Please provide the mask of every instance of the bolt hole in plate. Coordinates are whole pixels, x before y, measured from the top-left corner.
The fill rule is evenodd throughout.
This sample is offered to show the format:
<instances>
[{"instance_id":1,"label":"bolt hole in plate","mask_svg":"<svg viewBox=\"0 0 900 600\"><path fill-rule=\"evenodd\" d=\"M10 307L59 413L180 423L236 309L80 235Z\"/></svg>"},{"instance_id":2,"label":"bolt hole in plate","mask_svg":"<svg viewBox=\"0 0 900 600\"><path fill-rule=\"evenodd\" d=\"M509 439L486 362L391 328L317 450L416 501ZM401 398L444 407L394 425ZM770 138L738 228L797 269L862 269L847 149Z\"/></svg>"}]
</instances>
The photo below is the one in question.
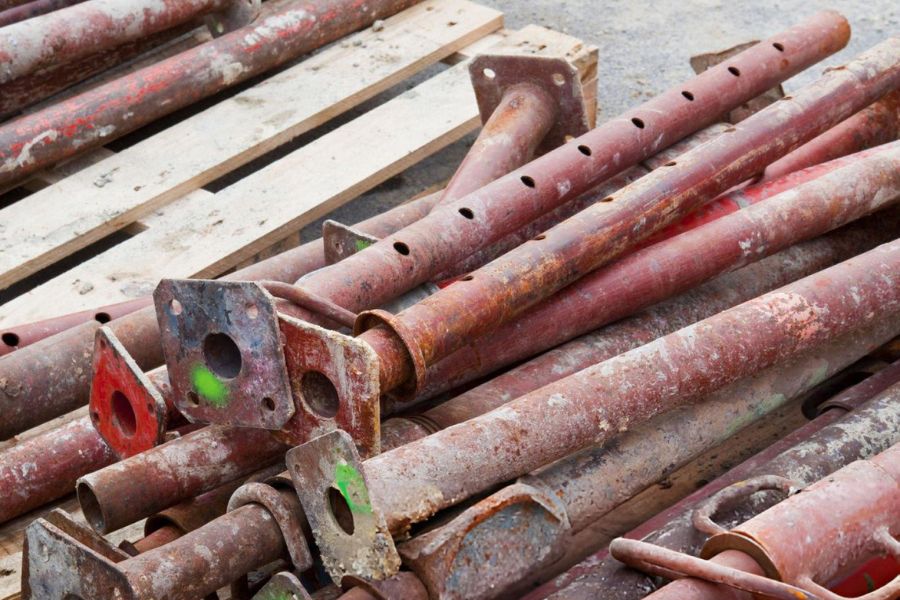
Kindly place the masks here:
<instances>
[{"instance_id":1,"label":"bolt hole in plate","mask_svg":"<svg viewBox=\"0 0 900 600\"><path fill-rule=\"evenodd\" d=\"M286 444L293 445L301 444L330 431L340 429L347 431L355 441L360 453L367 457L380 452L380 416L379 373L377 356L367 344L355 338L284 315L279 315L281 330L284 341L284 354L295 406L295 414L276 437Z\"/></svg>"},{"instance_id":2,"label":"bolt hole in plate","mask_svg":"<svg viewBox=\"0 0 900 600\"><path fill-rule=\"evenodd\" d=\"M362 461L351 437L344 431L337 430L287 451L286 462L303 509L322 555L323 563L334 581L340 581L347 574L378 580L392 576L400 568L400 558L383 516L370 497Z\"/></svg>"},{"instance_id":3,"label":"bolt hole in plate","mask_svg":"<svg viewBox=\"0 0 900 600\"><path fill-rule=\"evenodd\" d=\"M565 59L531 55L502 55L484 54L476 57L469 65L470 76L475 91L482 123L486 122L501 101L504 92L507 88L520 83L530 83L540 86L557 102L558 108L556 121L537 149L537 154L543 154L565 143L569 139L580 136L589 130L589 122L578 70ZM493 73L493 77L486 76L488 72Z\"/></svg>"},{"instance_id":4,"label":"bolt hole in plate","mask_svg":"<svg viewBox=\"0 0 900 600\"><path fill-rule=\"evenodd\" d=\"M96 334L93 358L91 390L89 401L91 418L97 431L120 458L125 458L147 450L163 442L167 423L167 408L162 395L117 339L111 330L105 326L99 328Z\"/></svg>"},{"instance_id":5,"label":"bolt hole in plate","mask_svg":"<svg viewBox=\"0 0 900 600\"><path fill-rule=\"evenodd\" d=\"M272 297L256 283L206 280L163 280L154 293L162 344L176 405L190 421L278 430L294 415L294 406L285 364L278 318Z\"/></svg>"}]
</instances>

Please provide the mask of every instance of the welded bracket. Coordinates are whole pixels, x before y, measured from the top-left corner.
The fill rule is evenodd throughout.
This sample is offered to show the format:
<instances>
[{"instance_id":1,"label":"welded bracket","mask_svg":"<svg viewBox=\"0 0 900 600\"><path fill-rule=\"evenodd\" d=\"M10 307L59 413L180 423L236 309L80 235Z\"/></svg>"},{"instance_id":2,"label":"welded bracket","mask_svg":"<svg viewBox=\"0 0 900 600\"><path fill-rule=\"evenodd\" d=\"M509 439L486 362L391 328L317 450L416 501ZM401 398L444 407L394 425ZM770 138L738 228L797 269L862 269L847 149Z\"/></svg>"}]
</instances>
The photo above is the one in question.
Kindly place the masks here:
<instances>
[{"instance_id":1,"label":"welded bracket","mask_svg":"<svg viewBox=\"0 0 900 600\"><path fill-rule=\"evenodd\" d=\"M550 94L557 104L557 119L537 149L536 154L540 155L566 143L569 139L580 136L589 130L589 122L578 70L565 59L530 55L506 55L484 54L478 56L470 63L469 69L482 121L485 124L500 103L506 89L517 84L526 83L537 85Z\"/></svg>"},{"instance_id":2,"label":"welded bracket","mask_svg":"<svg viewBox=\"0 0 900 600\"><path fill-rule=\"evenodd\" d=\"M104 326L98 329L95 338L89 407L92 423L100 435L121 459L140 453L164 442L167 422L167 406L161 394L109 328Z\"/></svg>"},{"instance_id":3,"label":"welded bracket","mask_svg":"<svg viewBox=\"0 0 900 600\"><path fill-rule=\"evenodd\" d=\"M373 349L367 344L355 338L284 315L279 315L281 330L284 341L284 355L295 403L295 414L276 435L279 440L291 445L301 444L332 430L341 429L350 434L361 454L368 457L380 453L380 393L378 359Z\"/></svg>"},{"instance_id":4,"label":"welded bracket","mask_svg":"<svg viewBox=\"0 0 900 600\"><path fill-rule=\"evenodd\" d=\"M478 502L444 525L423 533L400 545L399 551L405 565L414 571L428 588L430 596L460 598L489 596L496 585L520 580L533 570L554 562L563 554L569 534L570 525L564 504L547 490L521 482L517 482ZM509 540L509 531L515 531L514 540Z\"/></svg>"},{"instance_id":5,"label":"welded bracket","mask_svg":"<svg viewBox=\"0 0 900 600\"><path fill-rule=\"evenodd\" d=\"M360 251L377 242L379 238L333 220L328 219L323 223L322 232L325 260L328 265L334 264Z\"/></svg>"},{"instance_id":6,"label":"welded bracket","mask_svg":"<svg viewBox=\"0 0 900 600\"><path fill-rule=\"evenodd\" d=\"M400 559L384 517L371 501L362 461L350 436L345 431L334 431L290 450L286 456L286 463L321 554L324 566L335 581L339 581L346 575L356 575L378 580L392 576L400 568Z\"/></svg>"},{"instance_id":7,"label":"welded bracket","mask_svg":"<svg viewBox=\"0 0 900 600\"><path fill-rule=\"evenodd\" d=\"M285 366L278 317L272 297L256 283L210 280L162 280L153 294L161 333L162 346L177 407L190 421L278 430L294 415L294 404Z\"/></svg>"},{"instance_id":8,"label":"welded bracket","mask_svg":"<svg viewBox=\"0 0 900 600\"><path fill-rule=\"evenodd\" d=\"M61 509L55 509L45 518L37 519L26 528L23 551L22 598L40 600L69 600L73 598L116 598L122 600L139 600L129 581L115 564L131 557L83 525L77 522Z\"/></svg>"},{"instance_id":9,"label":"welded bracket","mask_svg":"<svg viewBox=\"0 0 900 600\"><path fill-rule=\"evenodd\" d=\"M272 576L268 582L252 598L252 600L312 600L312 598L295 575L289 572L281 572Z\"/></svg>"},{"instance_id":10,"label":"welded bracket","mask_svg":"<svg viewBox=\"0 0 900 600\"><path fill-rule=\"evenodd\" d=\"M225 34L250 24L258 17L261 11L261 0L231 0L221 11L204 16L204 21L212 37L219 37Z\"/></svg>"}]
</instances>

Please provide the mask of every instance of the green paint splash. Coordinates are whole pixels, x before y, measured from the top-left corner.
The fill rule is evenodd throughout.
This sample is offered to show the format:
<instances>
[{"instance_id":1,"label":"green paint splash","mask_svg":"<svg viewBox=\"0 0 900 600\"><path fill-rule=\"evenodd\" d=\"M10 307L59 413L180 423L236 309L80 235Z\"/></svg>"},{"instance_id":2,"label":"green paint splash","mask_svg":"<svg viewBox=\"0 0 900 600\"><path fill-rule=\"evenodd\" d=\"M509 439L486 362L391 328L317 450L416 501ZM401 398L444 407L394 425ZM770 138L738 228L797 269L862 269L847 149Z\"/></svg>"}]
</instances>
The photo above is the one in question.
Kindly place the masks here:
<instances>
[{"instance_id":1,"label":"green paint splash","mask_svg":"<svg viewBox=\"0 0 900 600\"><path fill-rule=\"evenodd\" d=\"M191 379L194 389L207 400L209 404L216 408L221 408L228 403L228 388L219 379L216 375L203 365L199 364L194 366L191 372Z\"/></svg>"},{"instance_id":2,"label":"green paint splash","mask_svg":"<svg viewBox=\"0 0 900 600\"><path fill-rule=\"evenodd\" d=\"M372 242L362 239L357 239L355 242L356 251L358 252L363 250L372 245Z\"/></svg>"},{"instance_id":3,"label":"green paint splash","mask_svg":"<svg viewBox=\"0 0 900 600\"><path fill-rule=\"evenodd\" d=\"M335 485L339 490L353 513L371 514L372 510L366 486L362 476L356 468L342 461L335 466Z\"/></svg>"}]
</instances>

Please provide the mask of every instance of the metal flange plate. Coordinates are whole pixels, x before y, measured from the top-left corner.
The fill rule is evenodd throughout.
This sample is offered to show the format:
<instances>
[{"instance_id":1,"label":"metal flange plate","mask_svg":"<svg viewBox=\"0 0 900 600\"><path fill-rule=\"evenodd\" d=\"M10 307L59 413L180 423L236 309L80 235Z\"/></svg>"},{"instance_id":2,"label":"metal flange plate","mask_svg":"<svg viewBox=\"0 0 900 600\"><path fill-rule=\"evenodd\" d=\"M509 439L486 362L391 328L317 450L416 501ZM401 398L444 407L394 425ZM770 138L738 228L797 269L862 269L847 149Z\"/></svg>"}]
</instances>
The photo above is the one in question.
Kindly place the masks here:
<instances>
[{"instance_id":1,"label":"metal flange plate","mask_svg":"<svg viewBox=\"0 0 900 600\"><path fill-rule=\"evenodd\" d=\"M289 572L281 572L272 576L265 586L258 591L251 600L312 600L312 598L295 575Z\"/></svg>"},{"instance_id":2,"label":"metal flange plate","mask_svg":"<svg viewBox=\"0 0 900 600\"><path fill-rule=\"evenodd\" d=\"M363 456L370 456L380 452L380 397L379 372L377 355L368 344L349 336L284 315L279 316L281 331L284 341L284 354L295 405L295 414L275 437L290 445L301 444L335 429L342 429L349 433Z\"/></svg>"},{"instance_id":3,"label":"metal flange plate","mask_svg":"<svg viewBox=\"0 0 900 600\"><path fill-rule=\"evenodd\" d=\"M332 220L326 220L323 225L322 232L325 260L327 264L334 264L364 249L378 241L377 237L365 233L354 228Z\"/></svg>"},{"instance_id":4,"label":"metal flange plate","mask_svg":"<svg viewBox=\"0 0 900 600\"><path fill-rule=\"evenodd\" d=\"M271 296L255 283L206 280L163 280L153 294L160 326L162 346L177 407L190 421L277 430L284 426L295 412L285 365L277 313Z\"/></svg>"},{"instance_id":5,"label":"metal flange plate","mask_svg":"<svg viewBox=\"0 0 900 600\"><path fill-rule=\"evenodd\" d=\"M370 499L363 464L349 435L343 431L334 431L290 450L286 456L286 462L302 505L322 556L323 563L334 581L340 581L346 575L355 575L377 580L393 576L400 568L400 559L384 517Z\"/></svg>"},{"instance_id":6,"label":"metal flange plate","mask_svg":"<svg viewBox=\"0 0 900 600\"><path fill-rule=\"evenodd\" d=\"M154 447L165 441L167 418L167 408L162 395L121 344L110 329L104 326L98 329L95 339L90 397L90 414L93 425L119 458L123 459Z\"/></svg>"},{"instance_id":7,"label":"metal flange plate","mask_svg":"<svg viewBox=\"0 0 900 600\"><path fill-rule=\"evenodd\" d=\"M531 83L539 86L553 97L558 107L556 121L537 149L537 154L543 154L565 143L571 138L578 137L589 130L589 123L578 70L565 59L527 55L478 55L470 64L469 69L482 121L486 122L499 104L506 88L521 83Z\"/></svg>"}]
</instances>

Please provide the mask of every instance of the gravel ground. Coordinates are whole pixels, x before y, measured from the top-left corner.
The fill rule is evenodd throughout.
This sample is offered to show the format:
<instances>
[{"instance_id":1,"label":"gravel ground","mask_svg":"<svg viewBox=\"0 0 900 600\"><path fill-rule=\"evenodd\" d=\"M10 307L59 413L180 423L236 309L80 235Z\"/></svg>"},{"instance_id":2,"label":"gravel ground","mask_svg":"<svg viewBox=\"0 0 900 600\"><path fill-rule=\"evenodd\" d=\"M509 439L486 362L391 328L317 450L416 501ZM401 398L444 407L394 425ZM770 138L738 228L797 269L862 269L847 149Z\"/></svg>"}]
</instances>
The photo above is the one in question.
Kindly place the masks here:
<instances>
[{"instance_id":1,"label":"gravel ground","mask_svg":"<svg viewBox=\"0 0 900 600\"><path fill-rule=\"evenodd\" d=\"M900 35L900 3L896 0L837 0L830 3L805 0L771 0L759 2L737 2L726 0L664 0L658 1L608 0L601 2L589 0L475 0L504 12L506 28L516 29L534 23L566 33L599 47L599 123L694 75L688 62L692 55L723 50L750 40L768 37L823 9L834 9L846 16L852 25L852 39L844 50L785 83L784 87L788 93L816 78L826 66L839 64L892 35ZM449 178L463 157L474 135L440 152L333 213L329 216L350 224L405 200L420 190ZM321 221L304 229L303 238L311 239L320 235ZM409 87L422 79L409 82Z\"/></svg>"}]
</instances>

